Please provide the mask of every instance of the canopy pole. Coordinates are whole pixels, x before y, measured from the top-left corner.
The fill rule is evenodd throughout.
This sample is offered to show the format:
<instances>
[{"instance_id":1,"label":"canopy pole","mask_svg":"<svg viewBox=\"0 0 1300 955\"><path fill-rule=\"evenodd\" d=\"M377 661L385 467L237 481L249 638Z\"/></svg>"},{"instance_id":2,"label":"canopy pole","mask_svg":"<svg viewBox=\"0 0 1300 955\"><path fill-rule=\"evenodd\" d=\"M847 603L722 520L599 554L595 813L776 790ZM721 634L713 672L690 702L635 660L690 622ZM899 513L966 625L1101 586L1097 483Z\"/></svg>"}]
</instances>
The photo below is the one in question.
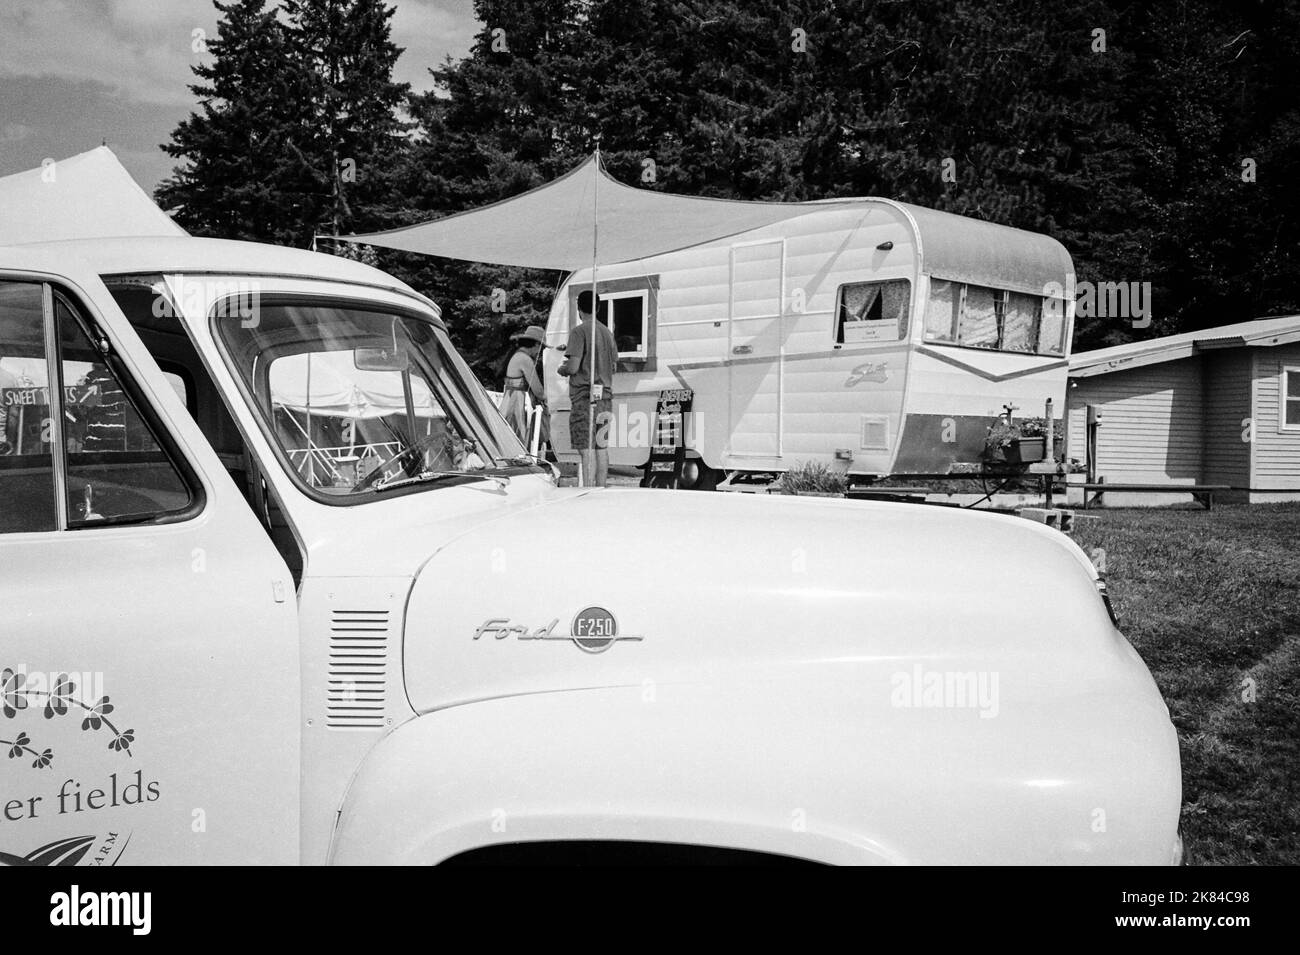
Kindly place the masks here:
<instances>
[{"instance_id":1,"label":"canopy pole","mask_svg":"<svg viewBox=\"0 0 1300 955\"><path fill-rule=\"evenodd\" d=\"M598 470L596 464L595 411L596 403L593 396L596 376L597 354L597 343L596 326L599 320L598 277L598 190L601 162L600 157L599 134L595 142L595 174L593 178L593 235L592 258L592 314L591 339L589 348L590 364L588 399L588 439L592 453L590 457L593 471ZM583 483L587 486L594 486L594 475L586 475Z\"/></svg>"}]
</instances>

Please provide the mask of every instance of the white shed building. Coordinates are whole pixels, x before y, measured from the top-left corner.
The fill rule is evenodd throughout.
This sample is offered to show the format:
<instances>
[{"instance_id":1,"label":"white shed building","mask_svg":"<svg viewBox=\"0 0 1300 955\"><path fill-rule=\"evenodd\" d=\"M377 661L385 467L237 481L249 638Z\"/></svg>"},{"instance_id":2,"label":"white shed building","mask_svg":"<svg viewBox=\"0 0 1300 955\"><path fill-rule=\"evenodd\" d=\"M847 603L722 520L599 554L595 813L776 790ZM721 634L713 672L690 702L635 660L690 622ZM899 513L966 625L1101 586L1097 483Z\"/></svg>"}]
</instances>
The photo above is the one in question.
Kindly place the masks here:
<instances>
[{"instance_id":1,"label":"white shed building","mask_svg":"<svg viewBox=\"0 0 1300 955\"><path fill-rule=\"evenodd\" d=\"M1258 320L1079 353L1070 358L1070 384L1067 395L1068 456L1086 465L1094 478L1117 484L1224 485L1233 488L1232 499L1262 502L1300 499L1300 315ZM1106 493L1106 504L1166 504L1178 498ZM1090 442L1089 416L1096 422Z\"/></svg>"}]
</instances>

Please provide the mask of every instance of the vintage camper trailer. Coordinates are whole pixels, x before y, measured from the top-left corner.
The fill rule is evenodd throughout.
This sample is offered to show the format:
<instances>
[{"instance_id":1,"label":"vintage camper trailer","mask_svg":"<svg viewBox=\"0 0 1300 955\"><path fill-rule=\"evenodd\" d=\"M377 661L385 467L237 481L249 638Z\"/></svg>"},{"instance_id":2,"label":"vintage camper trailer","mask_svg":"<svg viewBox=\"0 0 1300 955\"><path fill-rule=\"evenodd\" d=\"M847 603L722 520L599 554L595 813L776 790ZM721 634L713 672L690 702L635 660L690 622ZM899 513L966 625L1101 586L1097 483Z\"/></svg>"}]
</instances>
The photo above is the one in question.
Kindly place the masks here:
<instances>
[{"instance_id":1,"label":"vintage camper trailer","mask_svg":"<svg viewBox=\"0 0 1300 955\"><path fill-rule=\"evenodd\" d=\"M646 421L653 418L661 392L687 388L694 394L686 440L696 486L712 486L723 472L780 471L804 461L843 462L849 474L868 479L897 474L945 474L980 464L989 426L1011 404L1018 415L1042 416L1048 398L1060 414L1064 404L1073 308L1063 292L1073 265L1065 248L1049 237L894 201L871 198L827 201L822 209L735 236L597 270L598 294L619 346L611 437L611 463L644 467L649 456ZM547 344L560 349L576 321L576 297L593 282L590 269L573 274L561 288L550 313ZM546 370L557 452L568 453L566 382L555 374L560 352L547 351Z\"/></svg>"}]
</instances>

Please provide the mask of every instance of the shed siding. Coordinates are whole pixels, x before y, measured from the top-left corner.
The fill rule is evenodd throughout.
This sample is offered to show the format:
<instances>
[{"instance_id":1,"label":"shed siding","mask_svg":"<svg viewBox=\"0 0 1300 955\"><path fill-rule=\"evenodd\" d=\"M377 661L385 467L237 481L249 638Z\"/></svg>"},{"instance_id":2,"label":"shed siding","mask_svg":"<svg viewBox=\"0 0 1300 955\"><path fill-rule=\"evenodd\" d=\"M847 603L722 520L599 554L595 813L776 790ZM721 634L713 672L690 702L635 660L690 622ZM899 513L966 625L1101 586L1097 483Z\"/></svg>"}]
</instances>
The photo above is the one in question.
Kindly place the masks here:
<instances>
[{"instance_id":1,"label":"shed siding","mask_svg":"<svg viewBox=\"0 0 1300 955\"><path fill-rule=\"evenodd\" d=\"M1200 484L1203 464L1202 416L1204 408L1200 357L1196 357L1135 369L1077 379L1078 386L1070 389L1069 454L1083 460L1087 404L1100 406L1102 416L1098 444L1098 476L1114 482Z\"/></svg>"},{"instance_id":2,"label":"shed siding","mask_svg":"<svg viewBox=\"0 0 1300 955\"><path fill-rule=\"evenodd\" d=\"M1264 349L1254 349L1253 369L1255 422L1254 465L1253 487L1263 490L1300 490L1300 430L1284 430L1281 426L1281 403L1282 371L1284 367L1300 367L1300 345L1287 345Z\"/></svg>"},{"instance_id":3,"label":"shed siding","mask_svg":"<svg viewBox=\"0 0 1300 955\"><path fill-rule=\"evenodd\" d=\"M1226 485L1244 489L1250 485L1250 445L1243 440L1244 419L1251 417L1251 391L1252 357L1247 349L1234 349L1229 351L1210 352L1203 355L1204 403L1204 483Z\"/></svg>"}]
</instances>

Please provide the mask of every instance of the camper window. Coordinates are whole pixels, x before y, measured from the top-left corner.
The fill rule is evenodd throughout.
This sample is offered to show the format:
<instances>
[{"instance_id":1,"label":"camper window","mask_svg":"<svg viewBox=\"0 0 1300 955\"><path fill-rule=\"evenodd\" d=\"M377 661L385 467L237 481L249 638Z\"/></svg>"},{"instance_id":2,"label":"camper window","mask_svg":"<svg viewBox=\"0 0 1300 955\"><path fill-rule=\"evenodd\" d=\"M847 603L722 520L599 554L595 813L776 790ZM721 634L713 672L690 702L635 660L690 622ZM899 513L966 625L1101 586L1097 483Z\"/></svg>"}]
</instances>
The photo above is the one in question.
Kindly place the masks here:
<instances>
[{"instance_id":1,"label":"camper window","mask_svg":"<svg viewBox=\"0 0 1300 955\"><path fill-rule=\"evenodd\" d=\"M926 341L951 343L963 346L1027 354L1064 355L1065 312L1064 303L1061 299L1046 299L1033 295L959 283L932 278L925 314L924 337Z\"/></svg>"},{"instance_id":2,"label":"camper window","mask_svg":"<svg viewBox=\"0 0 1300 955\"><path fill-rule=\"evenodd\" d=\"M1012 292L1007 294L1003 323L1002 349L1007 351L1031 353L1035 350L1041 307L1041 297Z\"/></svg>"},{"instance_id":3,"label":"camper window","mask_svg":"<svg viewBox=\"0 0 1300 955\"><path fill-rule=\"evenodd\" d=\"M962 286L957 283L935 279L930 280L930 292L925 314L924 338L928 341L952 342L956 340L957 317L959 309Z\"/></svg>"},{"instance_id":4,"label":"camper window","mask_svg":"<svg viewBox=\"0 0 1300 955\"><path fill-rule=\"evenodd\" d=\"M1064 355L1065 311L1065 300L1054 298L1043 298L1038 349L1040 355Z\"/></svg>"},{"instance_id":5,"label":"camper window","mask_svg":"<svg viewBox=\"0 0 1300 955\"><path fill-rule=\"evenodd\" d=\"M600 292L600 320L610 327L617 345L619 358L637 360L647 358L648 320L648 290ZM612 308L613 320L611 326L609 316Z\"/></svg>"},{"instance_id":6,"label":"camper window","mask_svg":"<svg viewBox=\"0 0 1300 955\"><path fill-rule=\"evenodd\" d=\"M839 287L836 343L852 343L901 340L907 336L907 320L910 301L910 281L904 279L878 282L847 284Z\"/></svg>"},{"instance_id":7,"label":"camper window","mask_svg":"<svg viewBox=\"0 0 1300 955\"><path fill-rule=\"evenodd\" d=\"M999 345L999 330L1002 307L1002 293L986 288L967 285L959 324L958 343L965 346L992 349L997 349Z\"/></svg>"}]
</instances>

